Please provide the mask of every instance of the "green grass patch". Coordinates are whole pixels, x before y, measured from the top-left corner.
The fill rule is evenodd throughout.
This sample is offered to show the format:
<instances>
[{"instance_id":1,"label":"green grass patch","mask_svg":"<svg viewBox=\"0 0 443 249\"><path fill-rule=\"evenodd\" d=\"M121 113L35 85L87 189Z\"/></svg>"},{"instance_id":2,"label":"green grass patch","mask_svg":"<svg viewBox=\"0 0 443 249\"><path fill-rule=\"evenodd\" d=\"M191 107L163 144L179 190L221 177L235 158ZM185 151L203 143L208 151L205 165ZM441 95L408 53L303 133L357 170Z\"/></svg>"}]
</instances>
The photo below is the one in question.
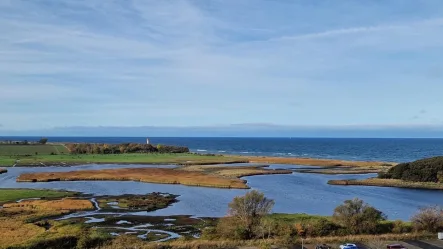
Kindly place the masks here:
<instances>
[{"instance_id":1,"label":"green grass patch","mask_svg":"<svg viewBox=\"0 0 443 249\"><path fill-rule=\"evenodd\" d=\"M241 162L248 162L244 158L206 155L202 155L190 153L174 153L170 154L156 153L133 153L129 154L68 154L46 155L14 156L0 156L0 166L11 166L15 164L18 159L17 166L28 166L73 165L97 163L100 164L104 163L115 164L209 164Z\"/></svg>"},{"instance_id":2,"label":"green grass patch","mask_svg":"<svg viewBox=\"0 0 443 249\"><path fill-rule=\"evenodd\" d=\"M49 155L52 153L54 154L69 153L69 152L65 146L60 144L33 145L17 145L1 144L0 147L0 156L16 156L33 155L40 154L45 155Z\"/></svg>"},{"instance_id":3,"label":"green grass patch","mask_svg":"<svg viewBox=\"0 0 443 249\"><path fill-rule=\"evenodd\" d=\"M0 204L3 203L16 201L21 199L34 198L58 198L78 195L79 194L75 192L63 191L52 190L26 189L0 189Z\"/></svg>"},{"instance_id":4,"label":"green grass patch","mask_svg":"<svg viewBox=\"0 0 443 249\"><path fill-rule=\"evenodd\" d=\"M293 224L298 223L305 223L312 222L325 219L330 220L333 218L329 216L327 216L311 215L302 213L290 214L275 213L270 215L269 214L269 218L279 222L289 223Z\"/></svg>"}]
</instances>

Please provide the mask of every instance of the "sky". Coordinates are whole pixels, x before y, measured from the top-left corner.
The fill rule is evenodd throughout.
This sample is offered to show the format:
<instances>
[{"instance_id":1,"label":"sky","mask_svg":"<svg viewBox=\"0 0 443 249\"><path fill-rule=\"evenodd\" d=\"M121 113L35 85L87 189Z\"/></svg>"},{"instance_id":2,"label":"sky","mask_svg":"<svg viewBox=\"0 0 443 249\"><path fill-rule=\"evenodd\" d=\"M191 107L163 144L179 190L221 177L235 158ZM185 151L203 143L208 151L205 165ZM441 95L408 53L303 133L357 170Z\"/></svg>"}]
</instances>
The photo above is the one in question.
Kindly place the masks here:
<instances>
[{"instance_id":1,"label":"sky","mask_svg":"<svg viewBox=\"0 0 443 249\"><path fill-rule=\"evenodd\" d=\"M258 130L250 136L265 134L260 130L279 131L279 135L299 134L304 135L303 131L355 131L357 135L384 136L392 131L392 136L443 136L443 1L439 0L339 0L124 0L0 0L0 63L0 135L41 134L72 135L80 134L93 135L96 130L108 130L114 135L136 134L140 127L176 130L183 136L190 135L189 130L199 130L223 129L237 132Z\"/></svg>"}]
</instances>

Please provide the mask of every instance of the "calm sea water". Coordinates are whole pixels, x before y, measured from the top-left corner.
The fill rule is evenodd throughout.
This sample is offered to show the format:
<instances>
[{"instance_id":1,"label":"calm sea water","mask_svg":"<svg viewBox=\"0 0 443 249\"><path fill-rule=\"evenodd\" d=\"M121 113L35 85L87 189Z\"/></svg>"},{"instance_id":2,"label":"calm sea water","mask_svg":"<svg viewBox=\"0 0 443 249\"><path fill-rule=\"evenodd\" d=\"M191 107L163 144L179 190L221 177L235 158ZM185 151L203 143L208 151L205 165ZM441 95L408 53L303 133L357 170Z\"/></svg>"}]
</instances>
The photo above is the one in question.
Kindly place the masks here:
<instances>
[{"instance_id":1,"label":"calm sea water","mask_svg":"<svg viewBox=\"0 0 443 249\"><path fill-rule=\"evenodd\" d=\"M401 162L410 161L428 157L443 155L443 139L376 139L332 138L154 138L150 138L151 143L158 144L166 144L188 146L193 152L208 153L249 155L270 156L301 157L324 158L352 160L384 161ZM129 142L146 143L146 137L50 137L49 140L53 142L80 142L103 143L120 143ZM30 140L39 140L35 137L0 137L0 140L11 139Z\"/></svg>"}]
</instances>

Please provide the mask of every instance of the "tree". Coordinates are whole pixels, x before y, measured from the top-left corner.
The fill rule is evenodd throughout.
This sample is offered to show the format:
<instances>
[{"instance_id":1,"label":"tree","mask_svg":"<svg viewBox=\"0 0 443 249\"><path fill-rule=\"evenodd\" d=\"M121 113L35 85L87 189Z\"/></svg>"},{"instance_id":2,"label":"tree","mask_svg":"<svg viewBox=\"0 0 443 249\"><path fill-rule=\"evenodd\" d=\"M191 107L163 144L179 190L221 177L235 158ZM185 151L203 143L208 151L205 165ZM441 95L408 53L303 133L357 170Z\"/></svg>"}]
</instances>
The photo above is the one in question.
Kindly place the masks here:
<instances>
[{"instance_id":1,"label":"tree","mask_svg":"<svg viewBox=\"0 0 443 249\"><path fill-rule=\"evenodd\" d=\"M235 197L233 201L229 205L229 209L228 214L235 220L237 225L244 231L244 235L246 239L250 239L254 237L254 232L261 229L258 229L262 221L262 218L270 213L274 205L274 201L265 197L264 194L255 190L252 190L243 196Z\"/></svg>"},{"instance_id":2,"label":"tree","mask_svg":"<svg viewBox=\"0 0 443 249\"><path fill-rule=\"evenodd\" d=\"M419 231L438 232L442 229L443 229L443 208L438 206L432 206L428 207L420 208L418 212L411 218L411 220L415 229Z\"/></svg>"},{"instance_id":3,"label":"tree","mask_svg":"<svg viewBox=\"0 0 443 249\"><path fill-rule=\"evenodd\" d=\"M335 208L333 218L336 222L347 229L351 234L374 233L376 232L378 223L383 220L386 220L386 216L382 212L367 204L363 201L357 198L351 200L347 200L341 205Z\"/></svg>"},{"instance_id":4,"label":"tree","mask_svg":"<svg viewBox=\"0 0 443 249\"><path fill-rule=\"evenodd\" d=\"M44 144L43 145L47 143L48 139L49 138L42 137L39 141L40 144Z\"/></svg>"}]
</instances>

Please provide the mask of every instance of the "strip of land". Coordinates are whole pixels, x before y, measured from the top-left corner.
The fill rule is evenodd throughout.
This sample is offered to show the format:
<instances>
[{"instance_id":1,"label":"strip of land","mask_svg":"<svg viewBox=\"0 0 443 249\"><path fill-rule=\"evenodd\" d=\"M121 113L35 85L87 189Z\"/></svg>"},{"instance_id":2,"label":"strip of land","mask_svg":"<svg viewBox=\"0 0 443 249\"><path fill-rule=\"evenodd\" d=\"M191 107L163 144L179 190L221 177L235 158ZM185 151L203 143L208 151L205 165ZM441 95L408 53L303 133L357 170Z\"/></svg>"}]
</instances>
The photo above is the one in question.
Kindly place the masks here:
<instances>
[{"instance_id":1,"label":"strip of land","mask_svg":"<svg viewBox=\"0 0 443 249\"><path fill-rule=\"evenodd\" d=\"M45 155L19 156L21 157L7 156L0 156L0 166L68 166L90 164L172 164L181 165L204 164L216 164L239 163L248 163L247 159L239 157L230 157L206 155L187 153L168 154L156 153L127 153L123 154L83 154L79 155L71 154Z\"/></svg>"},{"instance_id":2,"label":"strip of land","mask_svg":"<svg viewBox=\"0 0 443 249\"><path fill-rule=\"evenodd\" d=\"M272 170L261 167L235 167L207 166L207 169L198 170L186 169L188 170L176 169L152 168L135 168L115 169L93 170L85 170L66 172L50 172L28 173L20 175L17 179L18 182L39 182L62 181L118 181L137 181L150 183L173 184L179 184L192 186L245 189L249 188L245 180L239 179L239 177L257 175L280 174L292 174L291 170Z\"/></svg>"},{"instance_id":3,"label":"strip of land","mask_svg":"<svg viewBox=\"0 0 443 249\"><path fill-rule=\"evenodd\" d=\"M390 187L407 188L420 189L443 190L443 183L425 182L414 182L406 181L395 179L388 179L372 178L367 179L359 180L352 179L348 180L332 180L328 181L328 184L333 185L346 185L344 186L352 185L369 186Z\"/></svg>"},{"instance_id":4,"label":"strip of land","mask_svg":"<svg viewBox=\"0 0 443 249\"><path fill-rule=\"evenodd\" d=\"M295 172L302 173L324 174L332 175L343 174L367 174L385 172L391 167L386 166L374 167L370 167L348 166L324 166L326 167L318 168L310 168L294 169Z\"/></svg>"},{"instance_id":5,"label":"strip of land","mask_svg":"<svg viewBox=\"0 0 443 249\"><path fill-rule=\"evenodd\" d=\"M80 193L75 192L65 191L52 190L42 189L0 189L0 205L5 203L22 199L38 198L45 199L49 199L76 196Z\"/></svg>"},{"instance_id":6,"label":"strip of land","mask_svg":"<svg viewBox=\"0 0 443 249\"><path fill-rule=\"evenodd\" d=\"M389 167L394 166L398 163L386 162L364 161L349 161L343 160L323 159L305 158L301 158L271 157L267 157L250 156L246 157L241 157L247 159L251 163L258 163L281 164L305 165L314 166L333 166L340 167L338 166L372 167Z\"/></svg>"}]
</instances>

